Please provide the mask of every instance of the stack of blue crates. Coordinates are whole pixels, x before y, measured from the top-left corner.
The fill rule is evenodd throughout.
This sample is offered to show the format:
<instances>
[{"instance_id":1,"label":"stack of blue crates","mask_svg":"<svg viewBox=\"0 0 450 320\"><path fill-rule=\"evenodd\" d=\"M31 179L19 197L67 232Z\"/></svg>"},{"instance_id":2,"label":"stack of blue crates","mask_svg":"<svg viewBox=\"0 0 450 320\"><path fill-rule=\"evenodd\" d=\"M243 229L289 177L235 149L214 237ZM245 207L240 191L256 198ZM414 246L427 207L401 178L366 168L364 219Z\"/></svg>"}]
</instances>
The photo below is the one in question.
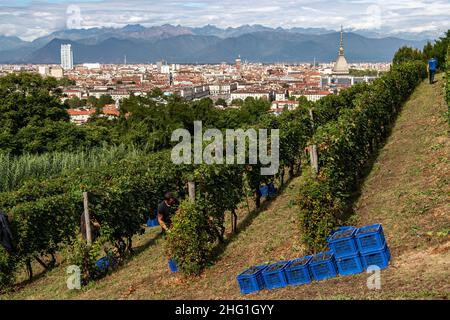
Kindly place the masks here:
<instances>
[{"instance_id":1,"label":"stack of blue crates","mask_svg":"<svg viewBox=\"0 0 450 320\"><path fill-rule=\"evenodd\" d=\"M328 237L328 244L331 250L334 254L335 261L340 275L348 275L360 273L364 270L362 265L360 256L358 251L358 247L355 240L355 235L357 231L356 227L349 226L339 228Z\"/></svg>"},{"instance_id":2,"label":"stack of blue crates","mask_svg":"<svg viewBox=\"0 0 450 320\"><path fill-rule=\"evenodd\" d=\"M341 227L334 231L327 240L330 248L334 253L336 262L340 275L348 275L360 273L367 269L370 265L383 269L388 266L390 259L390 252L386 242L381 224L373 224L358 229L351 226Z\"/></svg>"},{"instance_id":3,"label":"stack of blue crates","mask_svg":"<svg viewBox=\"0 0 450 320\"><path fill-rule=\"evenodd\" d=\"M300 285L309 283L313 280L319 281L331 278L340 275L350 275L360 273L372 266L382 269L387 267L391 258L389 249L385 240L384 233L381 224L372 224L374 225L365 226L358 229L352 226L348 226L340 227L333 231L327 239L330 250L310 256L303 257L288 261L282 261L268 265L262 265L250 268L246 270L236 278L240 286L241 293L246 294L264 289L273 289L280 288L290 285Z\"/></svg>"},{"instance_id":4,"label":"stack of blue crates","mask_svg":"<svg viewBox=\"0 0 450 320\"><path fill-rule=\"evenodd\" d=\"M383 230L381 224L373 224L358 229L355 235L355 239L360 253L364 269L366 269L370 266L376 266L381 269L387 268L391 257L389 249L386 242Z\"/></svg>"}]
</instances>

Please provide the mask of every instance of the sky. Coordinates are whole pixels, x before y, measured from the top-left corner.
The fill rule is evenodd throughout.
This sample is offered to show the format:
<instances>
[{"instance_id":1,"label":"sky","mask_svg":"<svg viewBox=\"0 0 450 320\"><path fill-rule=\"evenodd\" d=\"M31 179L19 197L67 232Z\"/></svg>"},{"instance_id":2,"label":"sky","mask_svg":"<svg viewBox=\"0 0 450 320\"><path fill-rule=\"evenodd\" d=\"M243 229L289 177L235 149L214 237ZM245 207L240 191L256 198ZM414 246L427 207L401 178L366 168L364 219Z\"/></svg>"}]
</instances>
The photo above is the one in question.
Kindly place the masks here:
<instances>
[{"instance_id":1,"label":"sky","mask_svg":"<svg viewBox=\"0 0 450 320\"><path fill-rule=\"evenodd\" d=\"M245 24L260 24L272 27L317 27L336 30L342 25L351 30L374 30L388 35L404 32L429 32L439 35L450 28L450 0L294 0L237 0L101 0L0 0L0 35L16 36L29 41L58 30L99 27L122 27L128 24L140 24L146 26L169 24L196 27L211 24L220 27L235 27Z\"/></svg>"}]
</instances>

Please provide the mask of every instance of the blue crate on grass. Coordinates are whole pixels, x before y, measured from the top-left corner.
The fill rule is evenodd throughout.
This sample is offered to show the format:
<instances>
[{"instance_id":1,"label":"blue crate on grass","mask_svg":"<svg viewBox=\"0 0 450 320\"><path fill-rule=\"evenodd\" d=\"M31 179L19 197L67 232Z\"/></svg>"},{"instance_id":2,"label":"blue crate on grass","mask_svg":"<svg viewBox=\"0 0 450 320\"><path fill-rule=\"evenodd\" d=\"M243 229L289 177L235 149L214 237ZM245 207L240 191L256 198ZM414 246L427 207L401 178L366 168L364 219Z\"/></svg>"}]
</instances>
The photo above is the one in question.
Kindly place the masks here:
<instances>
[{"instance_id":1,"label":"blue crate on grass","mask_svg":"<svg viewBox=\"0 0 450 320\"><path fill-rule=\"evenodd\" d=\"M260 187L258 191L261 197L267 197L269 193L269 188L267 185L265 186Z\"/></svg>"},{"instance_id":2,"label":"blue crate on grass","mask_svg":"<svg viewBox=\"0 0 450 320\"><path fill-rule=\"evenodd\" d=\"M262 271L264 282L267 289L273 289L285 287L287 284L287 282L284 270L289 263L289 261L282 261L270 265Z\"/></svg>"},{"instance_id":3,"label":"blue crate on grass","mask_svg":"<svg viewBox=\"0 0 450 320\"><path fill-rule=\"evenodd\" d=\"M255 266L248 269L243 272L237 276L237 280L240 287L241 294L247 294L264 289L265 285L262 273L265 268L267 268L267 265L258 265L260 266Z\"/></svg>"},{"instance_id":4,"label":"blue crate on grass","mask_svg":"<svg viewBox=\"0 0 450 320\"><path fill-rule=\"evenodd\" d=\"M114 267L117 265L117 261L116 260L113 256L109 255L106 256L101 258L96 261L96 266L99 271L104 272L108 271L109 267Z\"/></svg>"},{"instance_id":5,"label":"blue crate on grass","mask_svg":"<svg viewBox=\"0 0 450 320\"><path fill-rule=\"evenodd\" d=\"M154 227L159 226L159 223L157 218L153 219L150 219L150 217L147 221L147 226L150 227Z\"/></svg>"},{"instance_id":6,"label":"blue crate on grass","mask_svg":"<svg viewBox=\"0 0 450 320\"><path fill-rule=\"evenodd\" d=\"M306 284L311 282L311 278L309 268L309 263L312 257L313 256L308 256L292 260L285 268L284 270L286 277L288 285L297 285Z\"/></svg>"},{"instance_id":7,"label":"blue crate on grass","mask_svg":"<svg viewBox=\"0 0 450 320\"><path fill-rule=\"evenodd\" d=\"M390 251L386 243L383 248L380 250L365 253L361 253L361 260L363 264L363 268L366 269L370 266L374 265L380 268L380 269L384 269L388 267L391 256Z\"/></svg>"},{"instance_id":8,"label":"blue crate on grass","mask_svg":"<svg viewBox=\"0 0 450 320\"><path fill-rule=\"evenodd\" d=\"M355 254L344 257L340 257L336 258L335 259L339 274L342 275L349 275L356 274L360 273L364 271L364 269L359 253L355 253Z\"/></svg>"},{"instance_id":9,"label":"blue crate on grass","mask_svg":"<svg viewBox=\"0 0 450 320\"><path fill-rule=\"evenodd\" d=\"M319 253L313 256L309 264L309 267L314 279L318 281L330 278L337 276L337 271L334 259L334 255L332 251L325 252Z\"/></svg>"},{"instance_id":10,"label":"blue crate on grass","mask_svg":"<svg viewBox=\"0 0 450 320\"><path fill-rule=\"evenodd\" d=\"M172 273L178 272L178 266L176 262L176 261L171 258L170 258L168 262L169 268L170 269Z\"/></svg>"},{"instance_id":11,"label":"blue crate on grass","mask_svg":"<svg viewBox=\"0 0 450 320\"><path fill-rule=\"evenodd\" d=\"M273 183L270 183L266 185L259 188L258 193L259 193L261 197L272 197L276 196L277 191Z\"/></svg>"},{"instance_id":12,"label":"blue crate on grass","mask_svg":"<svg viewBox=\"0 0 450 320\"><path fill-rule=\"evenodd\" d=\"M385 240L383 229L381 224L374 224L372 225L365 226L358 229L355 235L355 239L359 250L361 254L364 253L383 249L386 241Z\"/></svg>"},{"instance_id":13,"label":"blue crate on grass","mask_svg":"<svg viewBox=\"0 0 450 320\"><path fill-rule=\"evenodd\" d=\"M354 238L354 236L357 230L355 227L342 227L341 229L336 231L328 239L328 244L331 250L333 251L335 258L347 256L352 255L358 252L358 248Z\"/></svg>"}]
</instances>

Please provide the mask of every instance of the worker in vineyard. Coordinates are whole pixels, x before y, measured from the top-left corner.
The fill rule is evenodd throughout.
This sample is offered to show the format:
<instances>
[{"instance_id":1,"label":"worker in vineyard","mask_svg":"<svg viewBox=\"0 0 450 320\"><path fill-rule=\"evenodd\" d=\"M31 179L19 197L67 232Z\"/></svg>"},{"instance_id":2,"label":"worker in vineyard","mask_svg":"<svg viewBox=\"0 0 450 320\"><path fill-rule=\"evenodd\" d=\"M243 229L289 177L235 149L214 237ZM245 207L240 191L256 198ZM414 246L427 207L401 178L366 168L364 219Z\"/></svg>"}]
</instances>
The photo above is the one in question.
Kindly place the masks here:
<instances>
[{"instance_id":1,"label":"worker in vineyard","mask_svg":"<svg viewBox=\"0 0 450 320\"><path fill-rule=\"evenodd\" d=\"M171 226L172 222L172 217L176 209L177 200L171 192L166 192L164 196L164 200L158 205L158 210L157 218L159 223L163 230L163 232L168 232Z\"/></svg>"},{"instance_id":2,"label":"worker in vineyard","mask_svg":"<svg viewBox=\"0 0 450 320\"><path fill-rule=\"evenodd\" d=\"M434 83L434 77L437 70L437 60L434 58L433 58L428 61L428 67L429 79L429 83L432 84Z\"/></svg>"}]
</instances>

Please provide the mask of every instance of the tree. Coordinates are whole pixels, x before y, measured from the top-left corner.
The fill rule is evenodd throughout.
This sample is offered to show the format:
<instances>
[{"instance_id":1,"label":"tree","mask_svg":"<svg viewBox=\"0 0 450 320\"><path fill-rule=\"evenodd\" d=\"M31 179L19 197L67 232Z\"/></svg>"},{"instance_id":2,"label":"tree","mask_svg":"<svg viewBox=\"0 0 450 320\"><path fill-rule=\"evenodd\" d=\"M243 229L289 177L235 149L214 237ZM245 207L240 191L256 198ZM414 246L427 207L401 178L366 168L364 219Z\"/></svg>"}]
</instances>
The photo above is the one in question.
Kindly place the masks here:
<instances>
[{"instance_id":1,"label":"tree","mask_svg":"<svg viewBox=\"0 0 450 320\"><path fill-rule=\"evenodd\" d=\"M444 36L437 40L434 44L428 43L427 44L424 49L424 55L425 59L436 58L438 62L438 68L443 69L445 65L445 60L447 49L450 44L450 30L448 30Z\"/></svg>"},{"instance_id":2,"label":"tree","mask_svg":"<svg viewBox=\"0 0 450 320\"><path fill-rule=\"evenodd\" d=\"M231 103L231 105L242 106L244 102L242 99L233 99Z\"/></svg>"},{"instance_id":3,"label":"tree","mask_svg":"<svg viewBox=\"0 0 450 320\"><path fill-rule=\"evenodd\" d=\"M220 105L224 107L227 107L227 102L224 100L226 99L220 98L216 101L215 105L218 106Z\"/></svg>"},{"instance_id":4,"label":"tree","mask_svg":"<svg viewBox=\"0 0 450 320\"><path fill-rule=\"evenodd\" d=\"M420 50L405 46L401 48L395 53L393 60L393 65L398 65L408 61L423 60L424 60L424 56Z\"/></svg>"}]
</instances>

